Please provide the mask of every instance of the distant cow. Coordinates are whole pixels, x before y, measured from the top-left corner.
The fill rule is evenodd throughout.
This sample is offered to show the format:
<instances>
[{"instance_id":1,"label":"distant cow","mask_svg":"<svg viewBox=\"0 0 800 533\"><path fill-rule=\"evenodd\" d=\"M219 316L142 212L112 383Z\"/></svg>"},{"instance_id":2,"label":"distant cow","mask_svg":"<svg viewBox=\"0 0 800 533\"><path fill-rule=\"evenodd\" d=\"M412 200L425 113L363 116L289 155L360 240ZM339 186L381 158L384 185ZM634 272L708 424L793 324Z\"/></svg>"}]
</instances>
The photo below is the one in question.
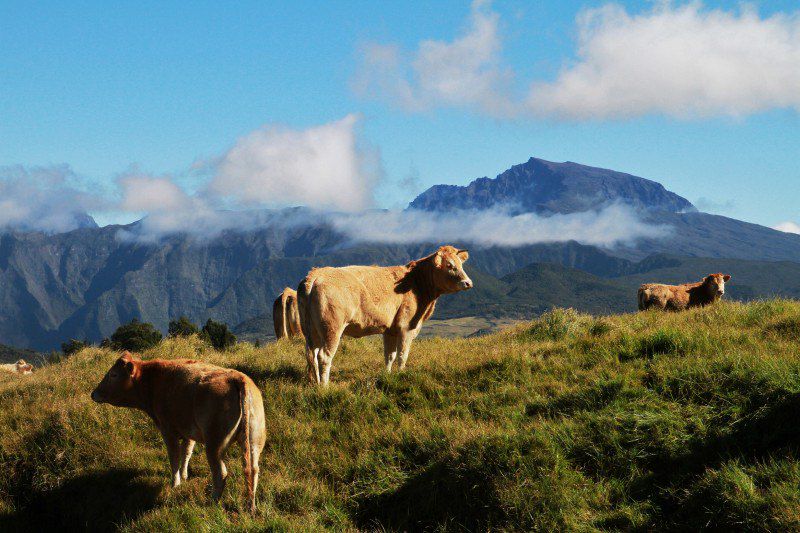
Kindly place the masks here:
<instances>
[{"instance_id":1,"label":"distant cow","mask_svg":"<svg viewBox=\"0 0 800 533\"><path fill-rule=\"evenodd\" d=\"M287 287L275 301L273 305L273 318L276 337L278 339L289 337L289 338L302 336L300 321L297 302L297 292L293 289Z\"/></svg>"},{"instance_id":2,"label":"distant cow","mask_svg":"<svg viewBox=\"0 0 800 533\"><path fill-rule=\"evenodd\" d=\"M23 375L27 375L32 373L33 365L26 363L22 358L15 363L7 364L0 364L0 372L18 374Z\"/></svg>"},{"instance_id":3,"label":"distant cow","mask_svg":"<svg viewBox=\"0 0 800 533\"><path fill-rule=\"evenodd\" d=\"M463 269L463 262L468 259L468 252L449 246L442 246L433 254L401 266L384 267L366 266L329 267L313 269L299 285L298 300L302 329L306 339L306 354L309 379L316 383L327 384L333 359L342 335L354 337L382 334L383 338L386 371L390 372L399 353L399 369L405 368L412 341L418 334L424 321L433 313L437 298L441 295L471 288L473 283Z\"/></svg>"},{"instance_id":4,"label":"distant cow","mask_svg":"<svg viewBox=\"0 0 800 533\"><path fill-rule=\"evenodd\" d=\"M639 310L645 310L653 308L662 310L679 311L694 307L709 305L721 299L725 292L725 283L731 279L730 275L718 273L707 276L701 282L678 285L648 284L642 285L638 291L638 302Z\"/></svg>"},{"instance_id":5,"label":"distant cow","mask_svg":"<svg viewBox=\"0 0 800 533\"><path fill-rule=\"evenodd\" d=\"M114 364L90 396L95 402L139 409L148 414L160 431L167 448L171 468L173 488L188 477L188 465L196 442L204 443L213 483L213 498L218 501L224 489L227 473L223 458L232 441L236 440L242 448L247 502L251 512L255 510L255 493L258 481L259 457L266 440L263 400L260 391L250 378L240 372L193 360L158 360L142 361L125 352Z\"/></svg>"}]
</instances>

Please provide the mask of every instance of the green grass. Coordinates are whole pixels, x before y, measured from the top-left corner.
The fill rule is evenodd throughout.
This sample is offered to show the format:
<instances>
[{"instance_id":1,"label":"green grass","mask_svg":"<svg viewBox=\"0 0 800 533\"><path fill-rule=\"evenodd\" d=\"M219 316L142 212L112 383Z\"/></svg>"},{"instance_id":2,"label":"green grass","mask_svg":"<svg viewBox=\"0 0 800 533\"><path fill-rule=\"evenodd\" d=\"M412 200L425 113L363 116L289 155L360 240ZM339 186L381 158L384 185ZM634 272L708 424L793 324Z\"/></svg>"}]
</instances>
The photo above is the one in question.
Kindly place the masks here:
<instances>
[{"instance_id":1,"label":"green grass","mask_svg":"<svg viewBox=\"0 0 800 533\"><path fill-rule=\"evenodd\" d=\"M225 353L214 352L196 339L168 339L144 357L196 357L244 371L263 389L269 440L262 457L257 516L244 514L238 448L229 455L230 482L221 506L209 503L209 471L201 450L195 453L189 483L170 489L166 454L156 430L143 413L93 404L87 396L118 354L90 348L65 361L38 369L31 377L0 377L0 530L59 528L121 529L126 531L333 530L537 530L546 531L749 530L782 531L800 529L800 303L783 299L746 304L728 303L680 314L645 313L597 318L561 309L493 335L468 339L420 339L414 344L407 372L384 375L379 337L345 341L336 357L331 385L326 391L306 385L301 343L284 341L259 348L244 343Z\"/></svg>"}]
</instances>

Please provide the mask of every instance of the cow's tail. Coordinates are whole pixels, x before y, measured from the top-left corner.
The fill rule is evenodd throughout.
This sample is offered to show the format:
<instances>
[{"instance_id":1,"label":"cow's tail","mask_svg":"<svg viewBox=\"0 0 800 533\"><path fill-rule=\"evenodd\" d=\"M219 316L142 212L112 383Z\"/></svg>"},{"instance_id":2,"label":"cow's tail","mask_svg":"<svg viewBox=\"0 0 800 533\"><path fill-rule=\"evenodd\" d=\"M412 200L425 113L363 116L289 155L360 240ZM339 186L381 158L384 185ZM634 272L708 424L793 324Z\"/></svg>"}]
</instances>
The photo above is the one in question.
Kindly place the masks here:
<instances>
[{"instance_id":1,"label":"cow's tail","mask_svg":"<svg viewBox=\"0 0 800 533\"><path fill-rule=\"evenodd\" d=\"M248 504L250 512L255 512L255 472L253 464L252 443L252 430L250 420L250 396L247 391L247 384L245 376L239 376L239 388L241 415L241 426L243 433L243 450L244 472L246 488L246 500Z\"/></svg>"},{"instance_id":2,"label":"cow's tail","mask_svg":"<svg viewBox=\"0 0 800 533\"><path fill-rule=\"evenodd\" d=\"M297 306L302 333L306 339L309 339L310 331L310 326L308 310L308 298L313 288L314 280L310 273L300 283L297 289Z\"/></svg>"},{"instance_id":3,"label":"cow's tail","mask_svg":"<svg viewBox=\"0 0 800 533\"><path fill-rule=\"evenodd\" d=\"M283 301L283 295L282 295L276 299L273 305L273 317L276 339L280 339L286 336L285 327L285 317Z\"/></svg>"},{"instance_id":4,"label":"cow's tail","mask_svg":"<svg viewBox=\"0 0 800 533\"><path fill-rule=\"evenodd\" d=\"M638 310L642 311L646 310L647 300L649 297L649 290L643 286L638 289Z\"/></svg>"},{"instance_id":5,"label":"cow's tail","mask_svg":"<svg viewBox=\"0 0 800 533\"><path fill-rule=\"evenodd\" d=\"M301 330L305 340L305 351L307 366L307 371L309 382L319 384L320 380L318 360L317 361L318 346L316 350L313 344L314 338L312 328L312 320L309 300L314 286L315 278L311 271L303 280L298 287L297 292L297 307Z\"/></svg>"}]
</instances>

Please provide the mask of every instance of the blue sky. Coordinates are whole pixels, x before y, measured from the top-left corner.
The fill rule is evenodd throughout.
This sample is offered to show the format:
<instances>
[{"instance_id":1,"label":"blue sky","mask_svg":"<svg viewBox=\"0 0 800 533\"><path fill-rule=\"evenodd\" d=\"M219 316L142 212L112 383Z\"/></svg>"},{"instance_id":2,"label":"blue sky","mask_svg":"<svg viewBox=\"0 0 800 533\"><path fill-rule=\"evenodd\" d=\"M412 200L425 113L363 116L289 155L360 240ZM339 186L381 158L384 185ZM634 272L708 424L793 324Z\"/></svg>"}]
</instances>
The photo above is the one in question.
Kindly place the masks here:
<instances>
[{"instance_id":1,"label":"blue sky","mask_svg":"<svg viewBox=\"0 0 800 533\"><path fill-rule=\"evenodd\" d=\"M216 2L43 3L0 2L0 166L46 167L69 164L69 180L85 190L118 197L121 175L165 177L190 194L203 188L221 158L234 166L231 150L245 137L265 128L300 133L351 117L358 148L379 170L365 173L377 207L401 207L431 184L467 182L482 175L492 176L530 156L602 166L657 180L706 210L771 226L787 222L799 223L800 184L800 102L791 96L800 75L784 74L793 64L800 73L800 26L795 2L775 1L753 3L751 16L725 2L707 2L687 13L683 3L661 6L648 2L571 2L496 1L492 3L442 2L256 2L227 5ZM592 50L605 54L609 39L631 39L631 50L663 21L684 20L687 46L675 45L676 56L697 48L699 57L658 68L659 52L642 47L598 79L561 80L559 74L572 69L578 78L609 66L603 60L626 51L618 48L592 63ZM446 62L468 61L473 50L486 50L487 60L465 75L464 87L443 87L432 70L460 67ZM128 202L129 208L96 208L100 221L128 220L147 210L147 203ZM491 28L463 58L450 45L477 33L481 23ZM589 12L600 29L582 39L579 18ZM725 39L740 32L756 44L728 47ZM273 188L275 204L303 201ZM758 40L783 31L779 45L759 46ZM425 41L439 43L426 60L420 50ZM333 156L310 168L314 173L340 159ZM246 205L269 200L255 193L244 198ZM536 81L550 89L534 93L528 88ZM353 160L346 158L341 174L352 168ZM610 76L624 79L599 87ZM704 83L706 72L721 72ZM377 67L364 57L379 57ZM231 177L218 183L238 185ZM414 71L422 61L429 70Z\"/></svg>"}]
</instances>

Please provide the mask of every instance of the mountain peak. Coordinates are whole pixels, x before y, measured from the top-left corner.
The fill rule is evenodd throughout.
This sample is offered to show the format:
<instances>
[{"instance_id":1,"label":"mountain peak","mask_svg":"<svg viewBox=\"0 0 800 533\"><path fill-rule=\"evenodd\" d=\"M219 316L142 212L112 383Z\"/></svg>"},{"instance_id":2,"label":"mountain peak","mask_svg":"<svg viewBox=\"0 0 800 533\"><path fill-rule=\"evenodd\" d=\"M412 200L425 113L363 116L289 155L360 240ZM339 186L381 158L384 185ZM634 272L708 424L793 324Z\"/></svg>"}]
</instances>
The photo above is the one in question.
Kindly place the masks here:
<instances>
[{"instance_id":1,"label":"mountain peak","mask_svg":"<svg viewBox=\"0 0 800 533\"><path fill-rule=\"evenodd\" d=\"M667 190L659 183L621 172L569 162L558 163L532 157L527 162L513 166L493 179L486 177L478 178L466 186L448 185L436 185L421 194L409 204L409 208L430 211L446 211L458 209L487 209L502 205L512 205L522 212L553 213L570 213L596 209L614 202L623 202L639 209L673 212L695 210L694 206L687 200Z\"/></svg>"}]
</instances>

